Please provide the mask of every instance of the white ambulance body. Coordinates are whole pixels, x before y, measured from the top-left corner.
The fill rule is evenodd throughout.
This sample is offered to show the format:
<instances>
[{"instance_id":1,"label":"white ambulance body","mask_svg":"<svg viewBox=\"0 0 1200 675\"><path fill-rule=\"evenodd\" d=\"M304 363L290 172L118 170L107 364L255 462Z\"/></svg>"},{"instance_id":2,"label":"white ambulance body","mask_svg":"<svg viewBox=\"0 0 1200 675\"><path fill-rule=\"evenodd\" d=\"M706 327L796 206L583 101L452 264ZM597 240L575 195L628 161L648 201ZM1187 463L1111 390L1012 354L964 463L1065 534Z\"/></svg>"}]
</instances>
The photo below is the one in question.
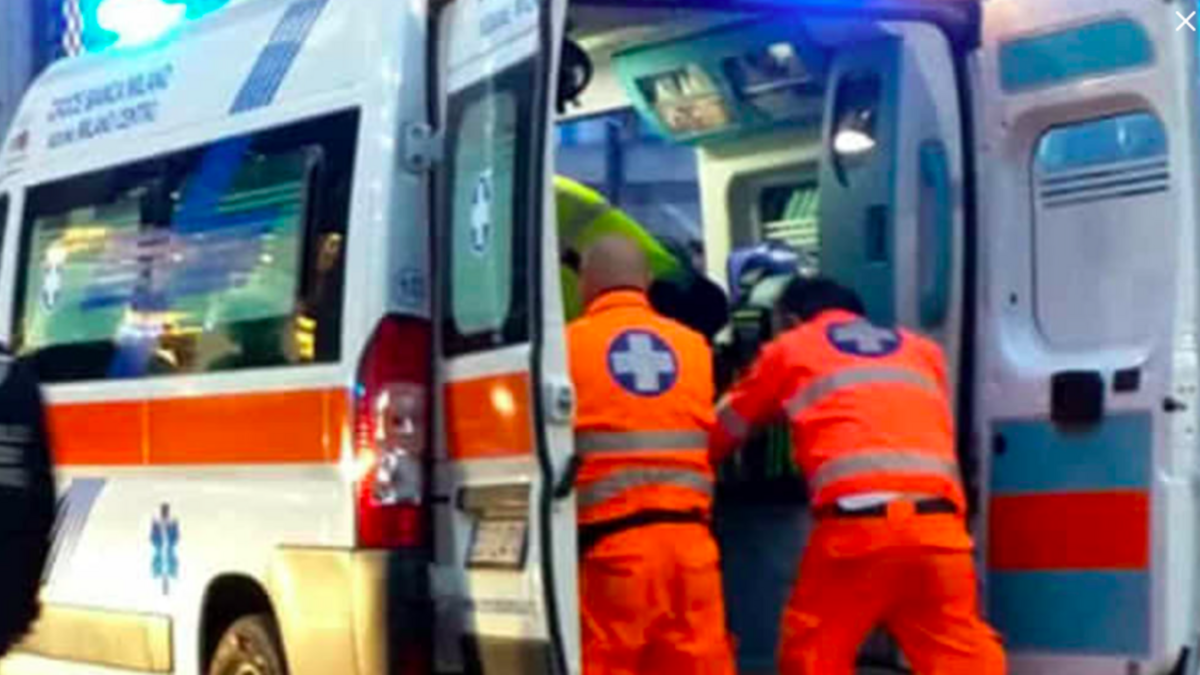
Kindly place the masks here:
<instances>
[{"instance_id":1,"label":"white ambulance body","mask_svg":"<svg viewBox=\"0 0 1200 675\"><path fill-rule=\"evenodd\" d=\"M708 274L731 289L730 254L770 239L799 245L821 271L857 287L875 320L921 330L942 342L954 368L962 454L971 475L986 611L1006 637L1014 674L1197 673L1196 426L1196 46L1183 3L1136 0L753 0L648 2L536 0L244 0L155 42L60 62L33 84L0 151L0 333L35 362L47 385L63 493L39 625L0 673L226 672L355 673L580 673L569 383L551 176L557 171L599 185L632 214L653 201L703 241ZM745 672L771 672L775 623L803 533L792 509L717 501L731 616ZM559 49L568 28L594 65L590 86L558 116ZM650 134L585 136L619 118Z\"/></svg>"}]
</instances>

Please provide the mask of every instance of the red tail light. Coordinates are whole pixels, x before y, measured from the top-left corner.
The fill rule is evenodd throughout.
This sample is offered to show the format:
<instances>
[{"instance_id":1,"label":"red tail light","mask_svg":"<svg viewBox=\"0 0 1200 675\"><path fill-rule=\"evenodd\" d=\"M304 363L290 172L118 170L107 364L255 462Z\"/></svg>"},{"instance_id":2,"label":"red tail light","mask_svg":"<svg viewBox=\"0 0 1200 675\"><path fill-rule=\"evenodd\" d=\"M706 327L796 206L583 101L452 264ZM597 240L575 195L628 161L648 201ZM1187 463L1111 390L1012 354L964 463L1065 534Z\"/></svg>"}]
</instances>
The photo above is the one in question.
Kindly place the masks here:
<instances>
[{"instance_id":1,"label":"red tail light","mask_svg":"<svg viewBox=\"0 0 1200 675\"><path fill-rule=\"evenodd\" d=\"M429 440L429 395L432 358L429 322L419 318L388 316L380 322L366 348L359 367L354 404L354 444L360 475L357 486L357 534L359 546L367 548L411 548L423 546L426 542L425 489Z\"/></svg>"}]
</instances>

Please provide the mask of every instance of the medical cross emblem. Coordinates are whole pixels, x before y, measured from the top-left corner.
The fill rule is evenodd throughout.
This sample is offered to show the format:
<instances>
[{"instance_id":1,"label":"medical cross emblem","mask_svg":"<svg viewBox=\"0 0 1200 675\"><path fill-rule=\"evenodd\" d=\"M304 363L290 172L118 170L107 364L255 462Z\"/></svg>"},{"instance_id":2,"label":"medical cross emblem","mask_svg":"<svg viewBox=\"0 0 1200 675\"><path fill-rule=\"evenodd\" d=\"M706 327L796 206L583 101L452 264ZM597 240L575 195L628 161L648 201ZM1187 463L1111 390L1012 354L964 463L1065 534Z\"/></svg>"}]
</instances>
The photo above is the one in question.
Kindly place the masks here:
<instances>
[{"instance_id":1,"label":"medical cross emblem","mask_svg":"<svg viewBox=\"0 0 1200 675\"><path fill-rule=\"evenodd\" d=\"M492 172L488 170L481 173L478 177L472 198L470 238L470 245L473 252L477 255L482 256L486 253L491 241L493 228L492 216L493 200L493 183Z\"/></svg>"},{"instance_id":2,"label":"medical cross emblem","mask_svg":"<svg viewBox=\"0 0 1200 675\"><path fill-rule=\"evenodd\" d=\"M62 268L60 264L53 263L46 266L43 275L41 294L41 301L44 310L49 311L54 309L58 302L63 285L62 276Z\"/></svg>"},{"instance_id":3,"label":"medical cross emblem","mask_svg":"<svg viewBox=\"0 0 1200 675\"><path fill-rule=\"evenodd\" d=\"M875 357L886 356L896 351L902 342L900 336L894 331L877 327L864 320L857 320L852 322L832 325L828 330L827 335L831 343L840 351L858 356Z\"/></svg>"},{"instance_id":4,"label":"medical cross emblem","mask_svg":"<svg viewBox=\"0 0 1200 675\"><path fill-rule=\"evenodd\" d=\"M150 540L154 550L152 565L152 574L154 578L161 580L164 595L168 594L171 580L178 578L179 568L179 562L176 551L180 537L179 528L177 519L171 517L169 505L163 503L159 516L152 522Z\"/></svg>"},{"instance_id":5,"label":"medical cross emblem","mask_svg":"<svg viewBox=\"0 0 1200 675\"><path fill-rule=\"evenodd\" d=\"M608 355L610 373L615 381L625 390L635 395L649 397L658 396L670 390L678 380L678 362L675 354L667 343L656 334L646 331L628 331L618 336L611 344Z\"/></svg>"}]
</instances>

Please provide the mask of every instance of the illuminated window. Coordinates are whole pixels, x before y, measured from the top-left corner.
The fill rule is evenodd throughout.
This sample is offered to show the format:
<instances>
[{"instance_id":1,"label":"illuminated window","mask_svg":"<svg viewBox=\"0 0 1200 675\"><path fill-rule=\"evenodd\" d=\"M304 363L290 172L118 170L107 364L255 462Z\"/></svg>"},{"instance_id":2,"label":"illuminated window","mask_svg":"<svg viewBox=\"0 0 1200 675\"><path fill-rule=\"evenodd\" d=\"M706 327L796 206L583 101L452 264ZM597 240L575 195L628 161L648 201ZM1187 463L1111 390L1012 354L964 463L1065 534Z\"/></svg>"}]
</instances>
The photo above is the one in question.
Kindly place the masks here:
<instances>
[{"instance_id":1,"label":"illuminated window","mask_svg":"<svg viewBox=\"0 0 1200 675\"><path fill-rule=\"evenodd\" d=\"M51 382L240 370L337 360L339 351L342 263L357 115L343 114L247 137L228 139L203 148L32 188L25 216L17 328L20 351L33 354L44 378Z\"/></svg>"}]
</instances>

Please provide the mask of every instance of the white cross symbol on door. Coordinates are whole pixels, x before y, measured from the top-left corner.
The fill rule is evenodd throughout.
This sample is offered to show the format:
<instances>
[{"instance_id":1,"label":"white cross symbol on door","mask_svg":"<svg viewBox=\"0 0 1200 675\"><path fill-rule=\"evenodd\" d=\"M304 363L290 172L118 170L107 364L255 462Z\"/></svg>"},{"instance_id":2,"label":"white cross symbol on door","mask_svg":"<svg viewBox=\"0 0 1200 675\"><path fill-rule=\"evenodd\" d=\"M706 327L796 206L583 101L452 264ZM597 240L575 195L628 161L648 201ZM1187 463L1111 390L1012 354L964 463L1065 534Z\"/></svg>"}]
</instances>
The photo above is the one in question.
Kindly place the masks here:
<instances>
[{"instance_id":1,"label":"white cross symbol on door","mask_svg":"<svg viewBox=\"0 0 1200 675\"><path fill-rule=\"evenodd\" d=\"M1196 12L1194 11L1185 18L1182 13L1177 11L1176 14L1182 21L1177 28L1177 32L1182 29L1185 25L1195 32L1196 28L1191 22L1192 18L1196 16Z\"/></svg>"},{"instance_id":2,"label":"white cross symbol on door","mask_svg":"<svg viewBox=\"0 0 1200 675\"><path fill-rule=\"evenodd\" d=\"M833 338L840 348L851 342L855 348L855 353L866 355L876 355L885 353L895 346L897 339L896 335L890 330L878 328L865 321L856 321L849 324L838 326L833 329Z\"/></svg>"},{"instance_id":3,"label":"white cross symbol on door","mask_svg":"<svg viewBox=\"0 0 1200 675\"><path fill-rule=\"evenodd\" d=\"M612 352L612 369L616 375L632 375L634 379L634 389L640 393L657 393L660 389L660 376L675 374L675 363L672 353L657 350L650 335L642 333L634 333L627 336L627 348L624 352Z\"/></svg>"},{"instance_id":4,"label":"white cross symbol on door","mask_svg":"<svg viewBox=\"0 0 1200 675\"><path fill-rule=\"evenodd\" d=\"M486 254L492 234L492 211L493 191L492 174L490 170L480 173L472 197L470 240L471 249L478 255Z\"/></svg>"}]
</instances>

